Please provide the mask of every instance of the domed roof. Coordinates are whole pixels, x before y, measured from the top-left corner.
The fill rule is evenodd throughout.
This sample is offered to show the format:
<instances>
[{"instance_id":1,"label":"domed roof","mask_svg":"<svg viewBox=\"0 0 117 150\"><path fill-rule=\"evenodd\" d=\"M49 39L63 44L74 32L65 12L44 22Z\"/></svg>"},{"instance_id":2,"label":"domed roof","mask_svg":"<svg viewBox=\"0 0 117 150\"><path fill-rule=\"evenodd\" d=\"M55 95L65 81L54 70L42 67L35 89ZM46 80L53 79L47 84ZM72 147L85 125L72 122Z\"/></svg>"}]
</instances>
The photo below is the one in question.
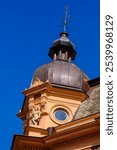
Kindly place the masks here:
<instances>
[{"instance_id":1,"label":"domed roof","mask_svg":"<svg viewBox=\"0 0 117 150\"><path fill-rule=\"evenodd\" d=\"M66 87L67 88L71 88L77 90L81 90L85 92L88 91L89 87L87 82L88 78L80 69L79 67L72 63L70 62L75 58L76 54L76 51L74 50L74 46L72 42L69 40L67 32L63 32L60 34L60 38L54 41L51 48L50 48L48 56L49 55L53 60L53 61L40 67L35 71L32 81L32 85L33 85L39 82L44 82L48 81L52 84Z\"/></svg>"},{"instance_id":2,"label":"domed roof","mask_svg":"<svg viewBox=\"0 0 117 150\"><path fill-rule=\"evenodd\" d=\"M88 83L86 82L88 79L88 77L74 64L66 61L60 60L56 60L54 61L53 61L48 64L46 64L38 68L35 72L33 77L32 84L38 79L42 82L44 82L48 80L50 83L64 86L69 87L75 88L85 91L87 91Z\"/></svg>"}]
</instances>

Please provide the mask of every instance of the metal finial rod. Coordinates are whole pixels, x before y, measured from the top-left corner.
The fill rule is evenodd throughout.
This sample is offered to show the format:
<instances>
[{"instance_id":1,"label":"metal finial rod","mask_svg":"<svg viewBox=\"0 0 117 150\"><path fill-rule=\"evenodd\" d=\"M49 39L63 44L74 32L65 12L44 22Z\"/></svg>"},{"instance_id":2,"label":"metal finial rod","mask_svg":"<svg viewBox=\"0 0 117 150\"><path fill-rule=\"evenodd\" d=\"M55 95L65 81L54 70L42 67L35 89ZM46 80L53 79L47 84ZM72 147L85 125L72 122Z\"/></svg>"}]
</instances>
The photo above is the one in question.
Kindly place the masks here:
<instances>
[{"instance_id":1,"label":"metal finial rod","mask_svg":"<svg viewBox=\"0 0 117 150\"><path fill-rule=\"evenodd\" d=\"M69 14L68 9L70 8L66 7L65 6L64 13L65 11L64 21L64 25L63 23L64 27L64 32L66 32L66 28L67 28L69 21L70 23L71 16Z\"/></svg>"}]
</instances>

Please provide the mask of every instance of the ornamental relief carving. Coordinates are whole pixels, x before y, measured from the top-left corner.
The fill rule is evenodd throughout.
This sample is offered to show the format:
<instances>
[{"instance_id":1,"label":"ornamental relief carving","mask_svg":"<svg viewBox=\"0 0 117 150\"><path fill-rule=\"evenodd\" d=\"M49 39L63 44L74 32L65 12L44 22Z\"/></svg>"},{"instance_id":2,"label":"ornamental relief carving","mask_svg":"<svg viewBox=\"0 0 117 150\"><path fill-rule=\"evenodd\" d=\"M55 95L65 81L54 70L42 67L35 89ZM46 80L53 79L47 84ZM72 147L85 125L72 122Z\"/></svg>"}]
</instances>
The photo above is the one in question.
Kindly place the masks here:
<instances>
[{"instance_id":1,"label":"ornamental relief carving","mask_svg":"<svg viewBox=\"0 0 117 150\"><path fill-rule=\"evenodd\" d=\"M29 111L29 117L31 126L32 125L39 125L39 123L41 116L42 112L41 111L40 105L35 105L31 107Z\"/></svg>"},{"instance_id":2,"label":"ornamental relief carving","mask_svg":"<svg viewBox=\"0 0 117 150\"><path fill-rule=\"evenodd\" d=\"M44 83L45 82L41 81L37 76L34 81L32 83L30 87L31 88L38 86Z\"/></svg>"},{"instance_id":3,"label":"ornamental relief carving","mask_svg":"<svg viewBox=\"0 0 117 150\"><path fill-rule=\"evenodd\" d=\"M31 125L38 126L41 118L42 118L42 115L46 114L45 107L46 101L43 99L42 98L38 104L33 104L29 105L29 107L28 111L26 115L26 118L24 122L24 127L28 125Z\"/></svg>"}]
</instances>

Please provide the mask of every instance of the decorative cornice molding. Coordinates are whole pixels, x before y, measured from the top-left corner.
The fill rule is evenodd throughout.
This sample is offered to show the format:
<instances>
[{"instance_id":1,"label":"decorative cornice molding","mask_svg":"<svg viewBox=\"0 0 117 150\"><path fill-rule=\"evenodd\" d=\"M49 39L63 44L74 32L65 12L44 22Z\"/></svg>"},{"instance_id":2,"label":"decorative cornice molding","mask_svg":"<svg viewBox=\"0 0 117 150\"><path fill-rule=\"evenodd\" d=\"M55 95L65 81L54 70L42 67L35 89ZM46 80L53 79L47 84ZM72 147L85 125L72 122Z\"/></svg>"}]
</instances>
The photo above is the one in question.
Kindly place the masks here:
<instances>
[{"instance_id":1,"label":"decorative cornice molding","mask_svg":"<svg viewBox=\"0 0 117 150\"><path fill-rule=\"evenodd\" d=\"M45 148L40 148L36 146L32 146L27 145L23 146L23 150L45 150Z\"/></svg>"},{"instance_id":2,"label":"decorative cornice molding","mask_svg":"<svg viewBox=\"0 0 117 150\"><path fill-rule=\"evenodd\" d=\"M23 150L45 150L49 149L47 148L52 149L60 147L71 144L76 143L82 141L82 142L90 138L92 138L96 137L100 135L100 134L99 130L98 132L92 133L85 135L81 136L71 139L66 140L55 144L49 145L47 144L49 143L44 142L45 144L41 147L40 148L37 146L31 145L27 144L29 145L24 145L23 148ZM100 145L95 145L91 147L90 146L90 150L98 150L100 147Z\"/></svg>"},{"instance_id":3,"label":"decorative cornice molding","mask_svg":"<svg viewBox=\"0 0 117 150\"><path fill-rule=\"evenodd\" d=\"M97 138L99 139L100 132L101 131L97 130L95 132L93 131L89 133L81 135L77 135L76 137L63 138L62 141L57 140L56 142L52 143L48 143L48 139L46 137L48 136L40 138L38 137L23 136L19 135L15 135L12 146L13 150L15 150L17 148L18 148L17 150L21 150L19 149L26 150L44 150L55 149L59 147L66 146L68 147L70 144L80 143L85 142L92 139L97 139ZM99 150L99 143L94 143L94 146L92 143L92 146L87 148L91 148L88 150ZM20 148L17 147L21 146L20 147Z\"/></svg>"},{"instance_id":4,"label":"decorative cornice molding","mask_svg":"<svg viewBox=\"0 0 117 150\"><path fill-rule=\"evenodd\" d=\"M86 140L90 138L95 137L100 135L100 131L97 131L98 132L91 133L86 135L75 137L75 138L69 139L65 141L63 141L52 145L50 145L52 148L57 148L57 147L60 147L64 145L68 145L69 144L75 143L82 140L83 141L83 140ZM94 150L94 149L91 149ZM95 146L94 146L95 147ZM93 147L92 147L93 148Z\"/></svg>"}]
</instances>

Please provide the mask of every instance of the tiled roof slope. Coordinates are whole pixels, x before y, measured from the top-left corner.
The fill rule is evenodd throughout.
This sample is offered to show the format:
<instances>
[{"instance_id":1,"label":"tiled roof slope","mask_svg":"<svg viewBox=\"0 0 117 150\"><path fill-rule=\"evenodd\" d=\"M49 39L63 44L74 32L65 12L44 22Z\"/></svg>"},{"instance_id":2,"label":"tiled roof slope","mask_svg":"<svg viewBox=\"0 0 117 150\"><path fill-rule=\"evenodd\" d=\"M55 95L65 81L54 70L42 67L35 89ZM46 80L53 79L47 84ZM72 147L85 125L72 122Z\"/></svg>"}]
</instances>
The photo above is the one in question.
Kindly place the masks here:
<instances>
[{"instance_id":1,"label":"tiled roof slope","mask_svg":"<svg viewBox=\"0 0 117 150\"><path fill-rule=\"evenodd\" d=\"M87 116L100 112L100 87L98 86L94 86L93 88L92 86L91 94L90 92L89 98L88 98L83 102L82 103L76 112L73 120L80 119Z\"/></svg>"}]
</instances>

